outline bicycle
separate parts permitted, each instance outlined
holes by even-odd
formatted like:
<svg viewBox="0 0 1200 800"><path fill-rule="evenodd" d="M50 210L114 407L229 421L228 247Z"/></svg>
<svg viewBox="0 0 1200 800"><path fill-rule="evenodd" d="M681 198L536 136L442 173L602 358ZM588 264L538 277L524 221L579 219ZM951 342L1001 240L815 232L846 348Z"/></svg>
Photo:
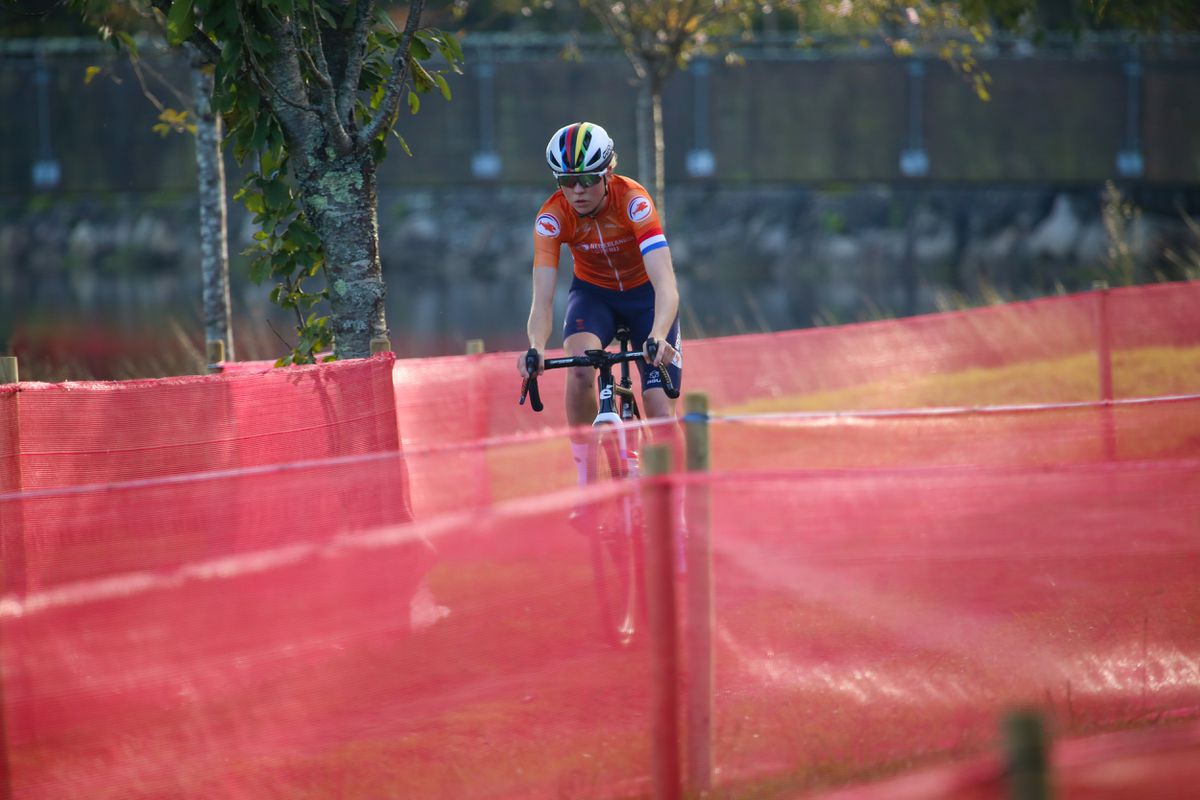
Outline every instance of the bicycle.
<svg viewBox="0 0 1200 800"><path fill-rule="evenodd" d="M644 621L645 609L644 562L644 528L639 491L624 491L610 503L604 505L591 522L582 526L589 536L592 566L603 631L610 644L623 648L633 644ZM592 424L596 437L591 445L587 473L590 483L638 478L642 420L632 385L629 363L644 357L644 352L629 350L630 330L622 324L615 333L620 349L615 353L603 349L587 350L583 355L544 359L544 370L571 367L591 367L599 371L597 382L599 410ZM526 356L527 378L523 381L519 404L524 405L527 396L533 411L540 412L543 408L536 378L537 352L531 349ZM678 397L665 366L659 367L665 393L673 399ZM657 343L650 340L647 349L653 359ZM614 379L613 367L620 367L620 380Z"/></svg>

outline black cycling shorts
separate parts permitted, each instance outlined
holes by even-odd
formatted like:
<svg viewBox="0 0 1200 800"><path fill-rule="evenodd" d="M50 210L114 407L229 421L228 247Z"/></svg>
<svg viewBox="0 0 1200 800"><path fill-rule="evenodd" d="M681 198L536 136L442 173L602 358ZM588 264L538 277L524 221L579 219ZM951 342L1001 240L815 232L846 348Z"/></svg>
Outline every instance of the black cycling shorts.
<svg viewBox="0 0 1200 800"><path fill-rule="evenodd" d="M564 340L575 333L588 332L598 337L602 347L606 347L613 341L618 324L625 323L631 331L631 350L641 350L653 324L655 299L653 285L648 282L630 290L622 291L603 288L574 277L569 292L563 330ZM668 365L668 371L675 389L682 387L682 347L678 315L673 323L667 340L676 349L676 355ZM635 362L639 368L643 390L662 387L659 370L652 370L644 360Z"/></svg>

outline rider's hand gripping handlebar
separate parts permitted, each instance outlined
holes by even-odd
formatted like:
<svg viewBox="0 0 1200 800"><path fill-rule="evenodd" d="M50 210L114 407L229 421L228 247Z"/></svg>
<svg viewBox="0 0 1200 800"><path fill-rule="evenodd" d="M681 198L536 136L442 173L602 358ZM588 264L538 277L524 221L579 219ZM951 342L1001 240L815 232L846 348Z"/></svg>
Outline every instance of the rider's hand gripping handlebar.
<svg viewBox="0 0 1200 800"><path fill-rule="evenodd" d="M657 368L661 378L664 391L669 398L676 399L680 396L679 390L675 388L669 374L666 364L659 364ZM659 342L655 339L647 338L645 342L645 351L651 362L656 358L659 346Z"/></svg>
<svg viewBox="0 0 1200 800"><path fill-rule="evenodd" d="M526 352L525 361L527 376L523 381L519 404L523 405L528 394L532 410L540 413L544 407L540 397L537 379L539 354L536 348L531 348Z"/></svg>

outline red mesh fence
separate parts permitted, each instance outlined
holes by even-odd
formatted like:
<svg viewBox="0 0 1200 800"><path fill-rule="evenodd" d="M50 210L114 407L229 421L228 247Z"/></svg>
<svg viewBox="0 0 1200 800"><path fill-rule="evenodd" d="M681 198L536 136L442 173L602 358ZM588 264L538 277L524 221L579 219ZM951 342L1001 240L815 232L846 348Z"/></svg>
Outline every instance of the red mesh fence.
<svg viewBox="0 0 1200 800"><path fill-rule="evenodd" d="M1049 757L1050 789L1058 797L1152 797L1161 800L1185 800L1195 795L1195 787L1200 785L1200 724L1192 722L1150 731L1142 730L1092 736L1053 745ZM984 756L961 765L916 771L912 774L870 785L820 794L821 800L1000 800L1013 796L1008 762L998 756Z"/></svg>
<svg viewBox="0 0 1200 800"><path fill-rule="evenodd" d="M844 473L730 474L712 477L712 505L716 598L714 751L729 781L751 787L765 775L789 775L797 786L812 788L980 751L994 742L998 718L1010 706L1037 706L1063 736L1152 724L1172 715L1200 713L1200 639L1195 622L1200 603L1200 462L1185 460L1041 469L942 469Z"/></svg>
<svg viewBox="0 0 1200 800"><path fill-rule="evenodd" d="M30 591L13 591L11 570L0 606L0 653L9 791L13 798L310 797L459 797L570 796L644 779L647 759L645 654L610 649L596 629L587 538L567 528L564 503L550 499L473 514L447 513L425 523L406 523L401 486L407 466L394 454L261 470L250 476L219 475L128 486L81 503L80 492L48 492L0 500L6 541L12 538L12 518L23 517L26 546L56 557L28 560ZM112 529L120 517L137 518L138 528Z"/></svg>
<svg viewBox="0 0 1200 800"><path fill-rule="evenodd" d="M116 382L24 383L0 388L0 492L105 483L397 449L398 444L391 374L394 358L389 354L365 360L283 370L259 369L234 374Z"/></svg>
<svg viewBox="0 0 1200 800"><path fill-rule="evenodd" d="M661 712L650 675L663 662L651 652L644 609L631 647L615 647L603 626L615 581L603 558L610 541L579 522L626 508L654 520L638 482L579 489L561 417L561 375L545 379L546 415L517 406L516 353L395 362L387 358L287 371L231 364L225 376L123 385L0 388L0 457L9 483L0 489L0 798L634 797L651 795ZM685 708L711 668L710 728L682 710L684 769L695 768L711 740L714 797L793 798L854 782L969 759L958 771L912 774L958 787L921 796L996 796L994 762L968 761L994 747L999 716L1016 705L1042 710L1056 739L1119 731L1146 737L1144 761L1183 776L1199 741L1189 723L1200 710L1200 363L1194 283L1077 296L910 320L687 343L686 388L711 391L711 474L672 477L667 512L692 511L671 551L691 553L674 580L682 673L675 687ZM1063 780L1088 773L1089 739L1059 752ZM713 617L704 614L705 541L711 540ZM1140 797L1157 784L1149 778L1127 789L1071 796ZM657 435L682 456L677 429L657 425ZM1114 397L1139 398L1096 404L1110 379Z"/></svg>
<svg viewBox="0 0 1200 800"><path fill-rule="evenodd" d="M0 500L6 542L20 518L28 548L54 557L28 558L29 591L16 591L10 569L0 609L0 637L9 776L12 797L288 797L301 796L606 797L645 796L651 773L648 645L614 649L602 633L591 542L566 521L573 505L612 502L609 489L571 490L408 522L399 488L418 460L387 455L128 486L81 504L79 491L43 492ZM1200 461L1180 459L1080 466L716 473L685 485L688 496L710 491L715 595L712 749L717 797L780 797L979 752L990 746L998 714L1014 704L1038 706L1064 736L1151 725L1200 708L1200 590ZM112 522L124 516L140 520L122 535ZM695 561L678 581L685 598ZM683 687L696 679L685 661Z"/></svg>
<svg viewBox="0 0 1200 800"><path fill-rule="evenodd" d="M684 391L704 391L716 412L741 412L914 408L1098 401L1106 398L1102 365L1108 364L1109 397L1124 398L1200 393L1200 327L1194 309L1200 306L1200 281L1087 293L921 317L786 332L685 341ZM423 446L565 427L562 375L549 375L541 384L547 410L538 416L517 405L516 352L397 361L395 374L397 411L404 446Z"/></svg>
<svg viewBox="0 0 1200 800"><path fill-rule="evenodd" d="M772 416L734 415L715 417L723 423L712 430L711 455L713 466L724 469L889 467L904 468L964 465L1060 465L1169 458L1200 458L1200 395L1085 404L902 411L779 414Z"/></svg>

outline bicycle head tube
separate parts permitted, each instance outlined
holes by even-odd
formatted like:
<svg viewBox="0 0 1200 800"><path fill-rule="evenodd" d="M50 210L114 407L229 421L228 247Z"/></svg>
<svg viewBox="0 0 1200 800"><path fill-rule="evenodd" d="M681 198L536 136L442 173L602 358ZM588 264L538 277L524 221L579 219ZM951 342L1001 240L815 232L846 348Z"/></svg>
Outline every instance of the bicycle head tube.
<svg viewBox="0 0 1200 800"><path fill-rule="evenodd" d="M606 365L601 370L598 380L598 398L599 402L598 407L601 414L609 413L615 416L616 407L613 377L610 366Z"/></svg>

